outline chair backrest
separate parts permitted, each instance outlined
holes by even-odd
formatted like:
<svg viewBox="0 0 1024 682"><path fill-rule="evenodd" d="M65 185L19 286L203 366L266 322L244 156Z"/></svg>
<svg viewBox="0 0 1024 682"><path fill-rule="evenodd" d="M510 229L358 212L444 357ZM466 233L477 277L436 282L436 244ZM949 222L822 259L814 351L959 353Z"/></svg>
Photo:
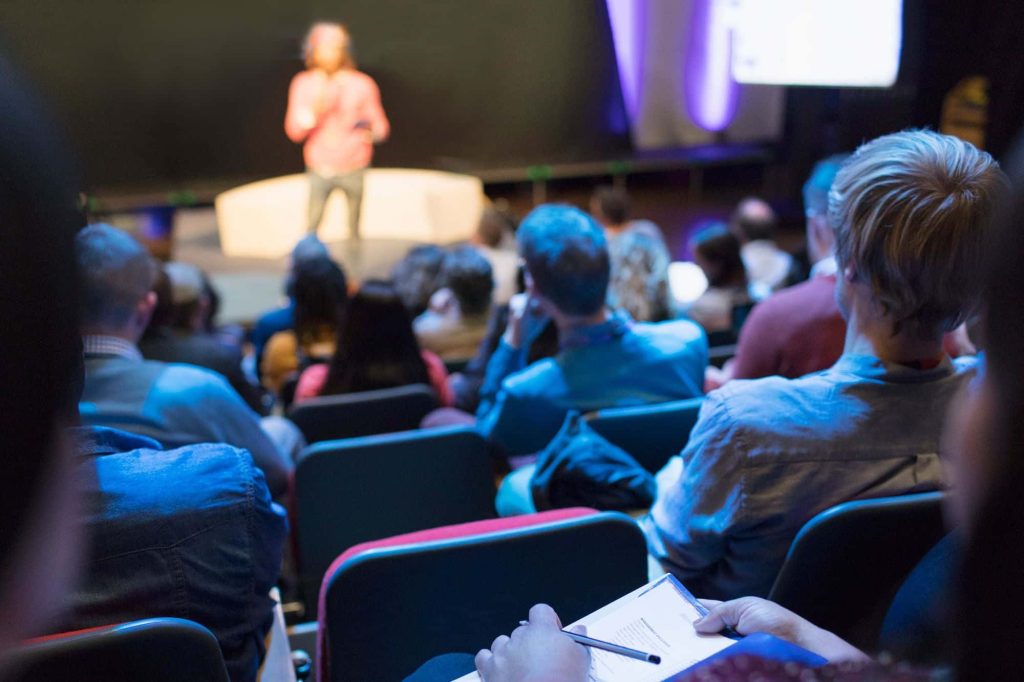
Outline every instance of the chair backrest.
<svg viewBox="0 0 1024 682"><path fill-rule="evenodd" d="M552 604L565 623L578 619L643 584L647 579L646 544L636 522L621 513L603 512L524 527L530 517L514 517L469 526L494 526L515 521L520 527L464 537L367 550L338 562L324 578L321 596L321 647L318 658L322 682L345 680L401 680L432 656L455 651L471 653L489 645L496 635L510 632L536 602Z"/></svg>
<svg viewBox="0 0 1024 682"><path fill-rule="evenodd" d="M299 459L295 475L294 510L300 581L307 606L313 609L324 572L341 552L358 543L443 525L495 517L495 490L492 464L486 441L473 428L461 426L326 442L308 447Z"/></svg>
<svg viewBox="0 0 1024 682"><path fill-rule="evenodd" d="M769 596L774 601L858 646L870 649L876 646L885 614L899 587L914 567L945 534L941 508L942 492L929 492L843 503L820 513L804 525L794 540Z"/></svg>
<svg viewBox="0 0 1024 682"><path fill-rule="evenodd" d="M288 410L288 417L300 428L309 443L336 439L356 437L416 429L425 415L437 407L436 397L432 388L426 385L416 384L395 388L313 398L294 405Z"/></svg>
<svg viewBox="0 0 1024 682"><path fill-rule="evenodd" d="M650 472L657 473L671 457L680 453L686 445L704 399L698 398L648 405L604 409L588 415L587 420L590 427L607 440L626 451Z"/></svg>
<svg viewBox="0 0 1024 682"><path fill-rule="evenodd" d="M173 618L155 618L67 633L32 640L11 656L10 674L4 682L110 682L114 680L145 680L149 682L229 682L218 641L208 629L191 621Z"/></svg>

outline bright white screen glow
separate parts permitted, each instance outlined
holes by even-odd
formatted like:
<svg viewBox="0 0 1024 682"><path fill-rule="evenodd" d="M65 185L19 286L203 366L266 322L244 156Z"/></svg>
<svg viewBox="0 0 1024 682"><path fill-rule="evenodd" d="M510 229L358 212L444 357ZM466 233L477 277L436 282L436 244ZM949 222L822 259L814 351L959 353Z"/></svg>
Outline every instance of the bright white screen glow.
<svg viewBox="0 0 1024 682"><path fill-rule="evenodd" d="M742 83L870 87L887 87L893 85L897 77L902 38L902 0L719 0L731 4L730 21L733 27L732 73L735 80Z"/></svg>

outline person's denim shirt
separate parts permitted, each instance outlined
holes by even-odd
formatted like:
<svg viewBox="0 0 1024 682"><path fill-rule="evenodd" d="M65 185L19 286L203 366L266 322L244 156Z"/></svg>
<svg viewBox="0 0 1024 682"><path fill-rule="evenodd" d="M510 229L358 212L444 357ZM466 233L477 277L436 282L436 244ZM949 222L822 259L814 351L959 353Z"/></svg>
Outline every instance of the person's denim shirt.
<svg viewBox="0 0 1024 682"><path fill-rule="evenodd" d="M792 380L775 377L729 383L708 395L686 449L658 475L658 496L649 516L641 520L652 555L696 594L716 599L767 595L798 530L817 513L845 501L938 489L942 486L939 441L949 402L974 373L975 358L945 359L934 369L922 370L886 363L872 356L844 355L832 368Z"/></svg>
<svg viewBox="0 0 1024 682"><path fill-rule="evenodd" d="M703 394L703 378L708 359L707 339L702 329L694 323L684 320L654 324L637 324L624 312L619 311L601 324L576 329L561 340L561 349L557 355L526 366L527 347L514 349L502 340L489 361L481 391L481 404L477 412L478 429L510 455L532 454L544 448L557 432L570 409L584 412L615 406L639 405L695 397Z"/></svg>
<svg viewBox="0 0 1024 682"><path fill-rule="evenodd" d="M70 613L59 629L76 629L152 617L175 617L193 620L209 628L219 641L232 682L253 682L265 652L264 638L272 621L273 600L268 596L279 574L287 525L284 509L272 502L262 474L246 451L222 444L199 444L165 452L151 439L107 428L76 428L86 488L87 559L79 585L70 600Z"/></svg>

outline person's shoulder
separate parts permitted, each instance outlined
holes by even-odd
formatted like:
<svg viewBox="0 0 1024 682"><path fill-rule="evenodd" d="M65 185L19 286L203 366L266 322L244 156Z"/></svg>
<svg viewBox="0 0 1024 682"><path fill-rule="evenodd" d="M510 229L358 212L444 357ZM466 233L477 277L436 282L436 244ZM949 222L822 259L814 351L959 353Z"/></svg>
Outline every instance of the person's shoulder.
<svg viewBox="0 0 1024 682"><path fill-rule="evenodd" d="M791 380L780 376L771 376L754 379L740 379L732 380L707 395L708 404L725 409L736 422L755 428L766 428L772 424L784 422L788 419L799 419L805 411L806 404L815 402L823 389L827 392L827 382L822 379L823 372Z"/></svg>
<svg viewBox="0 0 1024 682"><path fill-rule="evenodd" d="M162 367L158 380L160 388L166 397L174 396L178 402L186 403L201 396L206 397L220 397L228 399L233 396L237 396L224 376L208 368L182 363L159 363Z"/></svg>
<svg viewBox="0 0 1024 682"><path fill-rule="evenodd" d="M362 71L356 70L350 71L348 75L352 81L357 83L364 87L371 88L375 90L378 88L376 81L368 74Z"/></svg>
<svg viewBox="0 0 1024 682"><path fill-rule="evenodd" d="M699 324L687 319L678 319L654 323L637 323L633 325L632 332L637 336L656 343L661 347L671 349L678 349L694 345L707 345L707 337L705 331Z"/></svg>

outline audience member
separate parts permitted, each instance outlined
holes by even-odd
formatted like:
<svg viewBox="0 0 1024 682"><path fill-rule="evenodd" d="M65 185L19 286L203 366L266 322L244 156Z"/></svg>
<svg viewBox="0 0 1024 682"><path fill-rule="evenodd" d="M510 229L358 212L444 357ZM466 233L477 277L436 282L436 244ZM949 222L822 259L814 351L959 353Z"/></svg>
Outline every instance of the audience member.
<svg viewBox="0 0 1024 682"><path fill-rule="evenodd" d="M626 312L610 312L605 305L609 279L609 257L605 236L589 215L568 206L546 205L534 210L523 222L517 235L525 264L526 292L513 299L507 329L489 362L477 416L480 430L503 448L508 455L532 454L544 447L557 432L569 409L587 411L609 406L650 403L700 395L708 351L705 337L698 326L686 320L656 325L634 323ZM528 349L549 318L557 326L561 348L556 356L526 366Z"/></svg>
<svg viewBox="0 0 1024 682"><path fill-rule="evenodd" d="M421 245L411 249L404 258L394 265L391 272L391 279L401 300L413 318L417 317L427 309L432 295L439 287L439 280L446 251L435 245Z"/></svg>
<svg viewBox="0 0 1024 682"><path fill-rule="evenodd" d="M299 241L293 249L289 257L288 272L285 282L285 294L288 300L287 305L264 313L258 318L250 335L250 340L253 346L256 374L258 378L265 346L272 336L280 332L294 329L294 304L293 285L295 269L301 261L319 258L331 258L326 245L313 235L308 235Z"/></svg>
<svg viewBox="0 0 1024 682"><path fill-rule="evenodd" d="M643 231L631 230L609 242L609 249L611 272L608 293L608 306L613 309L622 309L629 313L633 319L642 322L661 322L673 317L668 286L668 267L671 259L663 240Z"/></svg>
<svg viewBox="0 0 1024 682"><path fill-rule="evenodd" d="M413 384L429 384L435 389L440 405L449 406L452 400L444 364L436 355L418 346L408 313L390 282L369 279L351 300L339 329L335 351L327 363L312 365L302 373L296 389L295 401L321 395L332 395L398 387Z"/></svg>
<svg viewBox="0 0 1024 682"><path fill-rule="evenodd" d="M651 237L664 241L664 237L659 227L649 220L637 220L631 219L631 204L629 196L625 189L609 185L603 185L596 188L590 200L589 208L591 215L604 230L607 241L611 244L620 236L629 231L637 231L645 233Z"/></svg>
<svg viewBox="0 0 1024 682"><path fill-rule="evenodd" d="M731 382L708 396L685 451L659 474L659 496L644 524L652 554L694 592L713 598L767 595L793 537L809 517L831 506L854 498L894 495L940 487L938 441L945 409L953 395L974 374L972 359L951 360L942 352L942 332L955 328L976 306L982 269L980 255L988 237L987 220L1003 175L989 155L957 139L923 130L884 136L862 146L839 170L829 199L829 221L836 234L837 300L848 325L843 357L829 370L793 380L777 377Z"/></svg>
<svg viewBox="0 0 1024 682"><path fill-rule="evenodd" d="M220 375L201 367L144 360L136 345L157 301L152 289L156 270L152 259L131 236L108 225L98 224L87 227L77 235L75 246L81 290L81 328L85 353L85 381L79 413L86 424L118 428L153 438L167 448L203 442L226 443L248 450L266 477L271 492L278 496L286 490L293 457L303 445L300 433L289 421L275 417L259 418Z"/></svg>
<svg viewBox="0 0 1024 682"><path fill-rule="evenodd" d="M742 257L751 284L759 299L765 297L772 291L780 289L787 285L789 276L793 266L792 256L779 248L774 239L777 222L776 214L766 202L758 198L750 197L739 202L730 219L729 228L740 242Z"/></svg>
<svg viewBox="0 0 1024 682"><path fill-rule="evenodd" d="M325 360L333 354L337 329L347 301L347 284L345 275L340 266L331 258L303 259L295 268L292 289L294 304L294 329L277 333L268 341L264 354L261 375L264 386L278 395L287 380L313 363Z"/></svg>
<svg viewBox="0 0 1024 682"><path fill-rule="evenodd" d="M78 332L73 237L82 217L75 212L76 193L67 156L54 132L58 129L31 98L10 63L0 56L0 222L0 274L5 292L0 298L0 357L3 363L3 388L0 392L0 440L3 444L4 492L0 497L0 671L0 678L6 678L8 655L24 637L34 635L64 607L66 593L74 583L81 561L83 538L78 520L83 501L75 469L77 460L70 440L61 434L77 420L76 402L81 383L81 348Z"/></svg>
<svg viewBox="0 0 1024 682"><path fill-rule="evenodd" d="M828 198L831 185L842 163L849 155L838 155L819 161L803 188L808 254L812 263L811 278L807 281L778 292L753 308L740 333L735 358L715 381L716 386L732 378L751 379L774 375L795 378L831 367L842 353L846 328L835 298L836 264L834 255L835 237L828 223Z"/></svg>
<svg viewBox="0 0 1024 682"><path fill-rule="evenodd" d="M203 274L197 267L186 263L172 262L158 268L158 279L155 287L157 302L150 323L138 344L139 349L145 359L196 365L215 371L224 377L254 411L265 413L261 390L248 381L242 370L242 359L240 351L222 343L206 330L207 312L211 304L205 286Z"/></svg>
<svg viewBox="0 0 1024 682"><path fill-rule="evenodd" d="M476 232L470 241L490 263L494 279L493 303L500 305L506 304L517 291L518 259L515 249L515 239L516 221L508 211L492 205L483 210Z"/></svg>
<svg viewBox="0 0 1024 682"><path fill-rule="evenodd" d="M694 301L687 310L688 316L703 327L709 334L717 332L731 333L736 331L735 310L752 304L746 271L742 260L739 240L721 224L715 224L698 231L691 240L691 250L696 264L700 267L708 281L708 287L701 296Z"/></svg>
<svg viewBox="0 0 1024 682"><path fill-rule="evenodd" d="M473 246L458 246L445 255L439 280L441 287L431 297L428 309L414 320L414 330L421 346L445 359L463 359L472 357L486 332L494 285L493 272L489 261Z"/></svg>

